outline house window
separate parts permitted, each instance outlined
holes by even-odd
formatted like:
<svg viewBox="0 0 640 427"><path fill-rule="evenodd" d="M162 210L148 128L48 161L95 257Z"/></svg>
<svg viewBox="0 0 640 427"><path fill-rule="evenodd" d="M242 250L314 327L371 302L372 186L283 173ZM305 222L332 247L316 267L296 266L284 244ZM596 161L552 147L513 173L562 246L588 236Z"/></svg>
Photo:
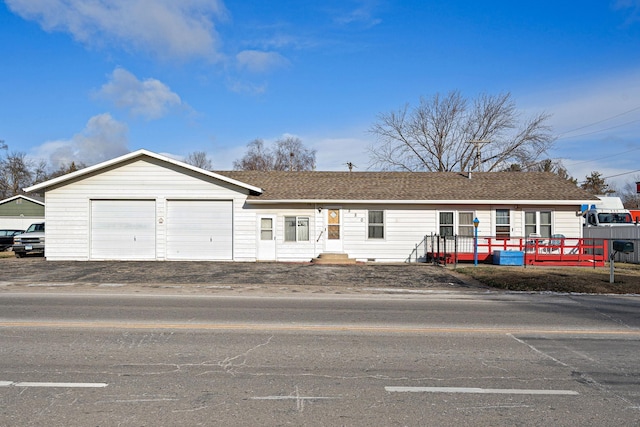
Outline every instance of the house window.
<svg viewBox="0 0 640 427"><path fill-rule="evenodd" d="M552 215L550 211L542 211L538 212L534 211L525 212L525 236L530 236L533 234L537 234L542 237L549 238L552 234Z"/></svg>
<svg viewBox="0 0 640 427"><path fill-rule="evenodd" d="M473 222L474 216L473 212L458 212L458 235L463 236L474 236L474 227Z"/></svg>
<svg viewBox="0 0 640 427"><path fill-rule="evenodd" d="M525 212L525 236L527 237L538 234L537 219L536 212Z"/></svg>
<svg viewBox="0 0 640 427"><path fill-rule="evenodd" d="M304 241L309 241L309 217L291 217L285 217L285 241L289 242Z"/></svg>
<svg viewBox="0 0 640 427"><path fill-rule="evenodd" d="M496 209L496 230L495 234L497 239L510 239L510 232L511 228L510 219L510 211L507 209Z"/></svg>
<svg viewBox="0 0 640 427"><path fill-rule="evenodd" d="M439 217L439 234L444 237L449 236L453 236L454 232L454 212L440 212Z"/></svg>
<svg viewBox="0 0 640 427"><path fill-rule="evenodd" d="M261 218L261 222L260 237L261 240L266 241L273 240L273 219L271 218Z"/></svg>
<svg viewBox="0 0 640 427"><path fill-rule="evenodd" d="M368 211L368 239L384 239L384 211Z"/></svg>
<svg viewBox="0 0 640 427"><path fill-rule="evenodd" d="M542 237L550 238L552 235L552 221L551 216L552 216L550 211L544 211L539 213L540 215L540 233Z"/></svg>

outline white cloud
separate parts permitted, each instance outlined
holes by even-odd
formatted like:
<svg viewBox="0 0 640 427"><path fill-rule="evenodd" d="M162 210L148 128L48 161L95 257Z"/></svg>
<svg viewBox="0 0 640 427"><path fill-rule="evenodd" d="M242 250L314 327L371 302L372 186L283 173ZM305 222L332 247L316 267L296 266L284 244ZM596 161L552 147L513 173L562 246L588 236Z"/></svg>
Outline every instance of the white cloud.
<svg viewBox="0 0 640 427"><path fill-rule="evenodd" d="M636 136L640 133L640 69L567 82L561 82L557 87L537 92L524 102L528 107L525 112L545 111L552 114L551 123L555 132L558 136L554 149L549 153L551 157L561 160L571 176L581 182L594 171L606 178L608 183L616 188L621 189L637 175L640 146Z"/></svg>
<svg viewBox="0 0 640 427"><path fill-rule="evenodd" d="M275 52L269 52L254 50L246 50L239 52L236 56L236 60L239 67L253 73L264 73L276 68L285 67L289 65L289 61L281 55Z"/></svg>
<svg viewBox="0 0 640 427"><path fill-rule="evenodd" d="M640 119L640 69L630 72L611 75L604 78L573 82L551 92L544 92L536 96L538 104L546 105L545 110L553 115L552 122L556 131L564 137L585 134L597 131L600 136L606 135L637 134L636 130L640 123L633 126L632 121Z"/></svg>
<svg viewBox="0 0 640 427"><path fill-rule="evenodd" d="M630 25L640 20L640 0L615 0L612 5L613 10L619 11L623 11L627 15L626 24Z"/></svg>
<svg viewBox="0 0 640 427"><path fill-rule="evenodd" d="M227 87L233 92L237 93L255 95L259 95L264 94L267 90L267 84L263 82L264 83L253 83L236 80L229 80L227 83Z"/></svg>
<svg viewBox="0 0 640 427"><path fill-rule="evenodd" d="M88 166L120 156L129 152L128 145L128 129L126 124L116 121L108 112L90 118L83 130L68 140L49 141L36 148L30 153L30 157L46 161L55 169L68 165L72 162L84 164Z"/></svg>
<svg viewBox="0 0 640 427"><path fill-rule="evenodd" d="M334 22L341 25L352 25L356 24L364 26L366 28L370 28L381 23L381 19L374 17L374 11L378 5L378 0L358 0L359 6L347 12L338 13L334 18Z"/></svg>
<svg viewBox="0 0 640 427"><path fill-rule="evenodd" d="M213 17L224 18L227 13L221 0L91 0L48 0L44 1L24 0L6 0L9 9L25 19L36 21L47 31L60 31L72 34L75 39L89 46L94 46L100 43L112 43L126 49L133 47L137 51L148 52L155 56L166 59L187 59L197 57L213 60L217 58L218 36L214 28Z"/></svg>
<svg viewBox="0 0 640 427"><path fill-rule="evenodd" d="M361 132L357 130L349 131L341 136L300 137L304 144L308 147L316 150L316 169L320 171L348 171L348 163L352 163L355 166L353 171L367 171L369 166L369 156L367 148L371 143L353 134L360 134Z"/></svg>
<svg viewBox="0 0 640 427"><path fill-rule="evenodd" d="M132 114L142 116L148 119L157 119L166 115L172 107L177 107L184 106L179 96L175 93L171 91L169 87L158 80L149 78L142 81L138 80L135 75L122 68L116 68L113 72L108 83L104 84L98 93L98 95L112 101L117 107L129 109Z"/></svg>

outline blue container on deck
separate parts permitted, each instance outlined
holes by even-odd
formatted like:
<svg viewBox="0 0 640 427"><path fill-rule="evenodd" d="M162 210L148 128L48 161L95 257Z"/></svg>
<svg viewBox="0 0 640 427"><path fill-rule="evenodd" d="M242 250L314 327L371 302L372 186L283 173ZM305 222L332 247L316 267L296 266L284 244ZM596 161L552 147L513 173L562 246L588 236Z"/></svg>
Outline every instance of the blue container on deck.
<svg viewBox="0 0 640 427"><path fill-rule="evenodd" d="M493 264L497 265L524 266L524 251L493 251Z"/></svg>

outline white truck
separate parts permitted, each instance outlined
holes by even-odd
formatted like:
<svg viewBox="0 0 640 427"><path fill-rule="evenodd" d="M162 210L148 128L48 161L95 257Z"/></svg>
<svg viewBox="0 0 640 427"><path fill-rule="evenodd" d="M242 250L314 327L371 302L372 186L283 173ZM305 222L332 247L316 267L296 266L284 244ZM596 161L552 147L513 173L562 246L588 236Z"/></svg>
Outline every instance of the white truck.
<svg viewBox="0 0 640 427"><path fill-rule="evenodd" d="M45 222L37 223L31 224L25 232L14 236L13 251L17 258L21 258L29 254L36 254L44 256L45 248Z"/></svg>
<svg viewBox="0 0 640 427"><path fill-rule="evenodd" d="M584 226L591 227L614 226L633 225L633 219L629 210L624 208L622 201L619 197L597 196L600 200L586 209L583 214L584 219Z"/></svg>

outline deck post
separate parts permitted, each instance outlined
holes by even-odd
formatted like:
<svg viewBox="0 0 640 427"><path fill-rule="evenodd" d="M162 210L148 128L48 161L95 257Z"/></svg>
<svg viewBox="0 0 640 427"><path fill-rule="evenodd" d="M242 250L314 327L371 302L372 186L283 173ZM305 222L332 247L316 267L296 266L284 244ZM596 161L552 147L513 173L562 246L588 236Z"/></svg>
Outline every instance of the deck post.
<svg viewBox="0 0 640 427"><path fill-rule="evenodd" d="M477 266L478 262L478 230L479 222L480 222L477 217L473 219L474 231L474 267Z"/></svg>

